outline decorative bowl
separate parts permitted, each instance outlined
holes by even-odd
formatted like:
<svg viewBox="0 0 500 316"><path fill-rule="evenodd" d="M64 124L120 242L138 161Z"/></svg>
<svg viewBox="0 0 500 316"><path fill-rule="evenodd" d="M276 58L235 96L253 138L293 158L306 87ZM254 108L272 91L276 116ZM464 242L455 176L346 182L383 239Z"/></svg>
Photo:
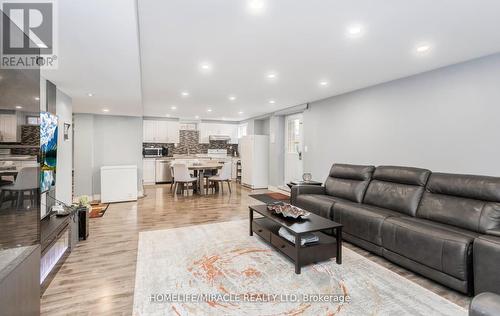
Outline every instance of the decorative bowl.
<svg viewBox="0 0 500 316"><path fill-rule="evenodd" d="M291 205L287 203L274 203L276 204L271 204L267 206L268 210L272 211L277 214L280 214L285 217L290 217L295 219L300 218L305 218L309 216L310 214L311 213L295 206Z"/></svg>
<svg viewBox="0 0 500 316"><path fill-rule="evenodd" d="M304 181L306 181L307 182L312 180L312 174L310 173L304 173L302 177Z"/></svg>

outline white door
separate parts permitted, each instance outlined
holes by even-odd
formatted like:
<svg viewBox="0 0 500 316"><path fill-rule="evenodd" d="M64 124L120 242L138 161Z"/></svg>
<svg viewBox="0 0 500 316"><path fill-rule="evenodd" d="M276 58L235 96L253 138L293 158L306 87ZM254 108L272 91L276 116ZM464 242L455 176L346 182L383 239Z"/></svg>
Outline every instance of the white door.
<svg viewBox="0 0 500 316"><path fill-rule="evenodd" d="M285 132L285 183L288 183L293 180L302 180L303 170L303 116L302 114L294 114L286 117Z"/></svg>

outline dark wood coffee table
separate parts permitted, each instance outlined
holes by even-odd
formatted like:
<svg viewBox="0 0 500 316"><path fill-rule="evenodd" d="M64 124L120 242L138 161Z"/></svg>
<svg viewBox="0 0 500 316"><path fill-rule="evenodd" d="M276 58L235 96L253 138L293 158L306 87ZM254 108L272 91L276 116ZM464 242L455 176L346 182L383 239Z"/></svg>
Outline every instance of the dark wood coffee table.
<svg viewBox="0 0 500 316"><path fill-rule="evenodd" d="M286 218L273 212L268 210L266 205L257 205L255 206L249 206L249 233L252 237L254 232L276 249L293 261L295 265L295 273L300 274L302 267L308 264L323 261L335 257L337 264L342 264L342 229L343 225L312 213L306 219L300 219ZM313 233L319 237L319 242L312 244L301 246L300 240L302 235L307 233ZM278 231L282 226L288 229L295 237L295 245L278 235ZM254 218L254 211L263 216L259 218ZM333 237L324 233L326 231L332 232L336 237Z"/></svg>

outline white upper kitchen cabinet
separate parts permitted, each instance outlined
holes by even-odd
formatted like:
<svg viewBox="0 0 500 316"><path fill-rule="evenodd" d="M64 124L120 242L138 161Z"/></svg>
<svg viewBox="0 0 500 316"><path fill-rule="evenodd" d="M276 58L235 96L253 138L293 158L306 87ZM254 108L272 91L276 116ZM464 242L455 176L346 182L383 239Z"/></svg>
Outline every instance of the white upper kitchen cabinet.
<svg viewBox="0 0 500 316"><path fill-rule="evenodd" d="M156 142L163 143L168 143L168 122L166 121L156 121L156 138L155 136Z"/></svg>
<svg viewBox="0 0 500 316"><path fill-rule="evenodd" d="M143 142L166 143L179 143L179 122L175 121L155 120L143 120Z"/></svg>
<svg viewBox="0 0 500 316"><path fill-rule="evenodd" d="M198 125L199 131L199 143L203 143L208 144L209 142L210 130L211 124L209 123L203 123L203 122Z"/></svg>
<svg viewBox="0 0 500 316"><path fill-rule="evenodd" d="M156 121L148 120L144 120L143 123L143 142L155 142L156 125Z"/></svg>
<svg viewBox="0 0 500 316"><path fill-rule="evenodd" d="M165 121L168 123L167 126L168 143L179 143L179 136L180 126L179 122L175 121Z"/></svg>
<svg viewBox="0 0 500 316"><path fill-rule="evenodd" d="M0 114L0 142L16 142L17 140L17 117L16 115L6 114Z"/></svg>

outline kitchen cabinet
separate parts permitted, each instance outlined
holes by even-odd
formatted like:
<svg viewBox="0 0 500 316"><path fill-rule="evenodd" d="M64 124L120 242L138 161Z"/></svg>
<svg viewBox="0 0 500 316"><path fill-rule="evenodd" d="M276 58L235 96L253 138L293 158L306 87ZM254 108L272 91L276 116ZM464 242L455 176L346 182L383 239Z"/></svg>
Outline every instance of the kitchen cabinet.
<svg viewBox="0 0 500 316"><path fill-rule="evenodd" d="M180 126L179 122L171 121L167 121L167 131L168 143L179 143L179 136Z"/></svg>
<svg viewBox="0 0 500 316"><path fill-rule="evenodd" d="M156 159L152 158L152 159L145 158L144 160L143 158L143 183L146 184L155 184L156 178L155 169L155 165Z"/></svg>
<svg viewBox="0 0 500 316"><path fill-rule="evenodd" d="M179 143L179 122L175 121L155 120L143 120L143 142L152 143Z"/></svg>
<svg viewBox="0 0 500 316"><path fill-rule="evenodd" d="M17 117L16 115L8 114L0 114L0 142L17 142Z"/></svg>
<svg viewBox="0 0 500 316"><path fill-rule="evenodd" d="M156 135L155 133L156 142L161 143L168 143L168 122L166 121L156 121Z"/></svg>
<svg viewBox="0 0 500 316"><path fill-rule="evenodd" d="M144 120L143 123L143 142L155 142L156 125L155 122L157 121L148 120Z"/></svg>

